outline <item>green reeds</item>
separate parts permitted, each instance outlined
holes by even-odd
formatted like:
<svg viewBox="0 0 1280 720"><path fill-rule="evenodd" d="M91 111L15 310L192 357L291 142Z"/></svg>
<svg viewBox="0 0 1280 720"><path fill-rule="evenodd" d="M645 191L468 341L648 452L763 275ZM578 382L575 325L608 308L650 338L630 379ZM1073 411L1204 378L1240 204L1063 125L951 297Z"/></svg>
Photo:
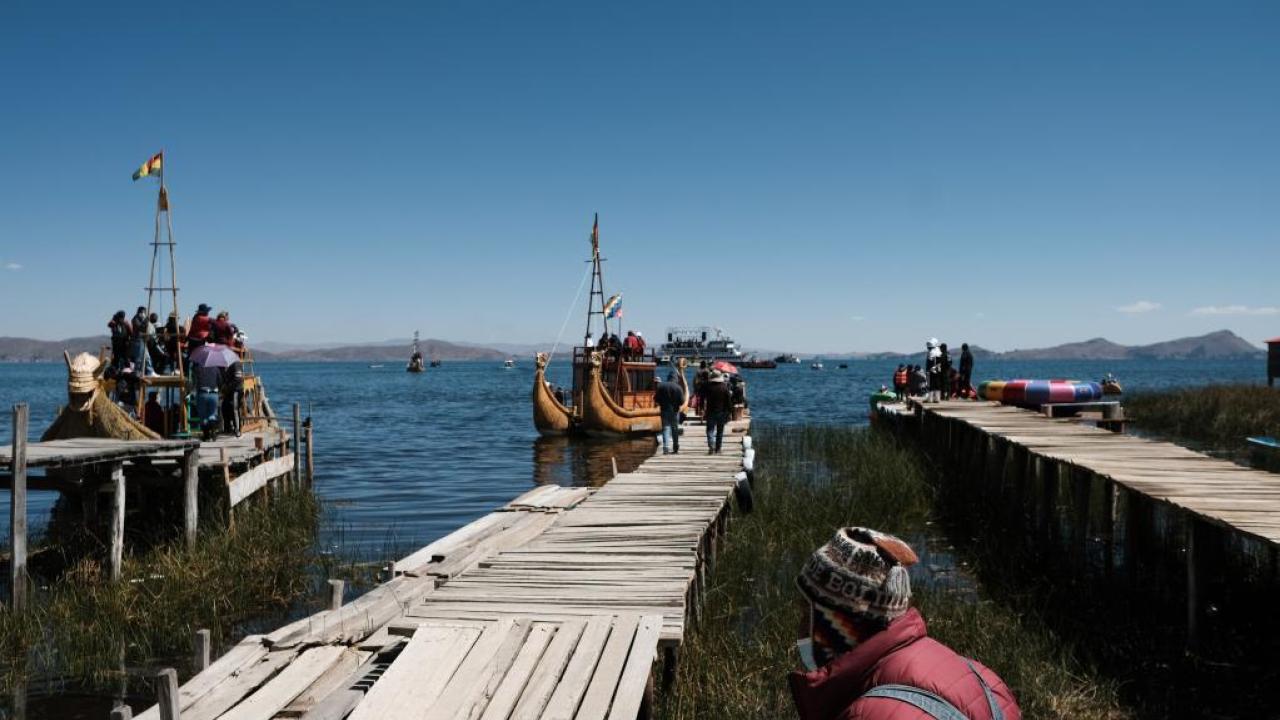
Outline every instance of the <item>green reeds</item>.
<svg viewBox="0 0 1280 720"><path fill-rule="evenodd" d="M136 556L126 556L120 582L108 582L105 569L92 559L81 559L52 583L37 588L24 614L0 610L0 668L6 688L33 679L56 679L84 689L112 691L120 687L128 668L148 667L160 661L188 671L194 634L200 627L210 629L215 649L246 633L245 624L271 613L282 615L299 597L316 592L313 565L319 503L309 489L277 491L268 503L247 502L236 508L234 529L203 531L191 549L176 541Z"/></svg>
<svg viewBox="0 0 1280 720"><path fill-rule="evenodd" d="M674 687L659 697L658 718L774 718L795 716L786 676L800 666L793 644L803 631L807 613L793 580L809 554L842 525L864 525L899 534L920 548L928 534L933 495L926 469L917 456L882 434L866 430L820 427L786 428L760 426L754 436L760 453L755 487L755 513L734 520L708 590L703 619L686 638ZM1068 642L1050 632L1037 617L989 600L969 581L917 582L913 601L923 612L933 637L995 669L1013 689L1027 718L1127 718L1118 698L1117 683L1100 677L1080 660Z"/></svg>
<svg viewBox="0 0 1280 720"><path fill-rule="evenodd" d="M1245 437L1257 435L1280 436L1280 389L1256 385L1212 385L1190 389L1134 394L1125 398L1126 413L1133 417L1136 428L1212 445L1224 450L1237 450L1245 447Z"/></svg>

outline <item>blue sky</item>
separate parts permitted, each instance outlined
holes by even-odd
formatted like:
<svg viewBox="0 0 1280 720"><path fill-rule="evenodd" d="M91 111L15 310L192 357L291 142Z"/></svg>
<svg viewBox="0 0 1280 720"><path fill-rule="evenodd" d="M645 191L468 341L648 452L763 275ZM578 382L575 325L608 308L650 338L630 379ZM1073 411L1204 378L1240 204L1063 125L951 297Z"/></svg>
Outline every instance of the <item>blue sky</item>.
<svg viewBox="0 0 1280 720"><path fill-rule="evenodd" d="M930 335L1004 350L1100 336L1135 344L1228 327L1255 341L1280 334L1280 302L1274 281L1280 244L1280 8L1276 3L728 3L225 3L202 6L14 1L0 5L0 161L0 334L54 338L101 332L111 311L139 303L148 268L155 187L128 177L153 151L166 150L185 311L201 301L227 308L253 339L295 342L372 341L411 334L459 340L531 342L554 339L582 276L592 212L600 212L608 291L623 290L627 323L653 336L668 324L717 324L750 346L801 351L913 349ZM580 334L579 306L565 335Z"/></svg>

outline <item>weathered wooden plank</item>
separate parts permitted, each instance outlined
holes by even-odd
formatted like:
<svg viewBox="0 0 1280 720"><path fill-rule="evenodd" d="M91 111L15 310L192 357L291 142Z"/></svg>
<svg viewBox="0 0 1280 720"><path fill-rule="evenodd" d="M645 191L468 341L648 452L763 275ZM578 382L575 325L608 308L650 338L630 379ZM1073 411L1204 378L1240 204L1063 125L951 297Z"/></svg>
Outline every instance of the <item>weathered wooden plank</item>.
<svg viewBox="0 0 1280 720"><path fill-rule="evenodd" d="M608 716L609 720L635 720L639 712L654 660L660 631L660 618L648 616L640 620L628 658L617 687L614 700Z"/></svg>
<svg viewBox="0 0 1280 720"><path fill-rule="evenodd" d="M220 716L220 720L269 720L296 698L339 661L347 649L341 646L320 646L304 652L267 683L229 710Z"/></svg>
<svg viewBox="0 0 1280 720"><path fill-rule="evenodd" d="M565 622L559 626L554 637L531 676L511 716L512 720L536 720L541 717L543 709L554 691L584 630L586 623L579 621Z"/></svg>
<svg viewBox="0 0 1280 720"><path fill-rule="evenodd" d="M538 623L533 626L511 665L491 694L489 701L480 716L481 720L506 720L517 702L542 655L551 641L555 628L552 624Z"/></svg>
<svg viewBox="0 0 1280 720"><path fill-rule="evenodd" d="M433 703L445 687L480 634L473 628L427 626L419 630L386 672L373 686L366 697L349 716L349 720L378 720L416 716Z"/></svg>
<svg viewBox="0 0 1280 720"><path fill-rule="evenodd" d="M579 707L576 717L581 720L604 720L612 702L636 633L640 618L634 615L623 615L615 619L612 630L590 682Z"/></svg>
<svg viewBox="0 0 1280 720"><path fill-rule="evenodd" d="M228 493L231 506L233 507L263 488L269 481L282 476L291 471L294 465L294 455L291 453L265 462L233 478L229 485Z"/></svg>
<svg viewBox="0 0 1280 720"><path fill-rule="evenodd" d="M545 720L572 720L591 680L602 654L605 643L611 632L614 620L613 616L599 616L589 620L570 660L543 711L541 717Z"/></svg>

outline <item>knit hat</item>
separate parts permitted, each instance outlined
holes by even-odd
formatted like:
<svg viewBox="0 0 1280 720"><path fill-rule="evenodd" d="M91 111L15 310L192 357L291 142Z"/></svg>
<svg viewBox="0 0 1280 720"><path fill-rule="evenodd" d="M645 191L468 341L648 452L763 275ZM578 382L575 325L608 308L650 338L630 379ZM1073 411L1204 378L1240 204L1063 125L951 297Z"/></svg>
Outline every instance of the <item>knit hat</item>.
<svg viewBox="0 0 1280 720"><path fill-rule="evenodd" d="M813 605L813 630L816 652L821 645L830 648L831 655L850 650L865 632L864 628L881 629L908 609L911 592L907 568L919 560L908 545L899 538L866 528L847 527L838 530L832 540L814 552L797 578L797 586ZM823 664L833 658L829 656L818 660Z"/></svg>

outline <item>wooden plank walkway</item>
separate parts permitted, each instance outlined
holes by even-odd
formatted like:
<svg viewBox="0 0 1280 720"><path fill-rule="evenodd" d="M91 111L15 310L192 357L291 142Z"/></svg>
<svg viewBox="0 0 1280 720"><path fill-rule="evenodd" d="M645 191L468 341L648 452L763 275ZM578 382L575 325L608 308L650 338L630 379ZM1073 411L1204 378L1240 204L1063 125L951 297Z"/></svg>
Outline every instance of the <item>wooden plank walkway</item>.
<svg viewBox="0 0 1280 720"><path fill-rule="evenodd" d="M653 456L632 473L620 474L599 489L543 486L396 562L398 576L353 602L310 616L263 636L250 636L181 687L174 700L183 720L295 717L317 720L404 718L609 718L633 720L642 709L658 648L678 646L698 600L727 522L737 474L742 470L745 420L727 427L723 454L707 456L700 426L689 426L683 454ZM149 720L161 718L158 705L137 717Z"/></svg>
<svg viewBox="0 0 1280 720"><path fill-rule="evenodd" d="M923 405L925 412L964 423L1005 439L1039 455L1097 473L1130 490L1190 512L1207 521L1232 528L1272 544L1280 543L1280 475L1243 467L1226 460L1210 457L1174 444L1091 427L1069 419L1051 419L1033 411L984 402L949 402ZM886 408L895 412L903 406Z"/></svg>

